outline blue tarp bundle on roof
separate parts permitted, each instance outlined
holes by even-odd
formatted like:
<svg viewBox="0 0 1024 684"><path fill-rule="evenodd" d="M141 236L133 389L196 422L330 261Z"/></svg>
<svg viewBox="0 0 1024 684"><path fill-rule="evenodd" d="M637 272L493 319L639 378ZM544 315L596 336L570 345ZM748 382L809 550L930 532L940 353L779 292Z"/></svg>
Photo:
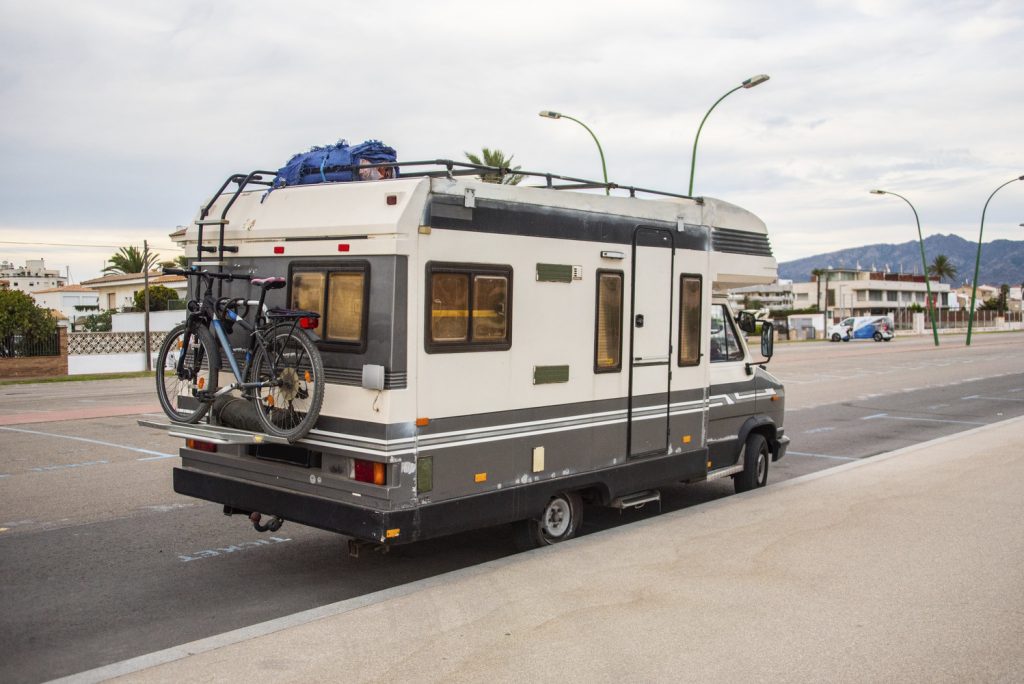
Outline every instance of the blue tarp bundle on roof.
<svg viewBox="0 0 1024 684"><path fill-rule="evenodd" d="M296 154L279 171L274 187L279 187L330 182L338 182L384 178L392 178L397 175L398 167L385 167L359 170L358 175L353 174L353 165L395 162L397 158L395 150L379 141L372 140L350 147L346 140L339 140L336 144L322 147L313 147L307 152Z"/></svg>

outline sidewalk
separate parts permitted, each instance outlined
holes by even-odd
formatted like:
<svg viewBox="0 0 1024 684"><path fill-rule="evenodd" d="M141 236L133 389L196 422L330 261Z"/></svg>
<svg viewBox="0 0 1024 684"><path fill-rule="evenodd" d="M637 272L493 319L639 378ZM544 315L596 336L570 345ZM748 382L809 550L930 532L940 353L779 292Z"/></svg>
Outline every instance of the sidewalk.
<svg viewBox="0 0 1024 684"><path fill-rule="evenodd" d="M1024 418L957 435L572 541L212 638L80 675L79 682L128 673L124 682L221 681L367 681L574 682L691 681L708 682L1020 681L1024 658Z"/></svg>

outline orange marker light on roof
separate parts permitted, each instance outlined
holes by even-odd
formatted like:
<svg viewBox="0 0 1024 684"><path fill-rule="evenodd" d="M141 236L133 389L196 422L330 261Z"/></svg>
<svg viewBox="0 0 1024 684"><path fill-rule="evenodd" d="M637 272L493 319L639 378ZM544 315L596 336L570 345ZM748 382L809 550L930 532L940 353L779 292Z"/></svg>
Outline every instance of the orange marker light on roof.
<svg viewBox="0 0 1024 684"><path fill-rule="evenodd" d="M415 424L416 426L421 427L428 426L430 423L430 419L426 417L421 417L416 419Z"/></svg>

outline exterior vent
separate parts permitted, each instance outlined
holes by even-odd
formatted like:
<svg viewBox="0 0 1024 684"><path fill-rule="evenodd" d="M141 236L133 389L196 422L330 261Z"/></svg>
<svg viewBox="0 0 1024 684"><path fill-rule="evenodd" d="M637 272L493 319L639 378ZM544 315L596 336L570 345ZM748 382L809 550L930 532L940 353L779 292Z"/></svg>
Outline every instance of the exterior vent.
<svg viewBox="0 0 1024 684"><path fill-rule="evenodd" d="M767 235L738 230L721 228L714 228L712 232L712 245L713 251L771 257L773 255Z"/></svg>

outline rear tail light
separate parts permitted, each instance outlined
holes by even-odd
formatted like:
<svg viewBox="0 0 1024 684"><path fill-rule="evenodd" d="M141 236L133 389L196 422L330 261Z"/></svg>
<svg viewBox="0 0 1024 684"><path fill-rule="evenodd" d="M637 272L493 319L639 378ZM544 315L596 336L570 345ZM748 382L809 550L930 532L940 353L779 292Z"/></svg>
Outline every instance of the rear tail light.
<svg viewBox="0 0 1024 684"><path fill-rule="evenodd" d="M206 452L215 453L217 452L217 445L214 443L189 438L185 440L187 448Z"/></svg>
<svg viewBox="0 0 1024 684"><path fill-rule="evenodd" d="M359 459L353 459L353 479L357 481L378 485L386 485L386 469L384 463L368 461Z"/></svg>
<svg viewBox="0 0 1024 684"><path fill-rule="evenodd" d="M318 328L319 322L319 318L309 317L303 317L299 319L299 323L301 328L310 330Z"/></svg>

